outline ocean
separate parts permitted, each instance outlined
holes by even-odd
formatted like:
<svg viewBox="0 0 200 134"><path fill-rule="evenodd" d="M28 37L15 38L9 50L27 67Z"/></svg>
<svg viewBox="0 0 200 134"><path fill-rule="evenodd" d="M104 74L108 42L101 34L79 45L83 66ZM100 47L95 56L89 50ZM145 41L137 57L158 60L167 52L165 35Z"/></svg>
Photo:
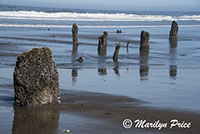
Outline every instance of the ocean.
<svg viewBox="0 0 200 134"><path fill-rule="evenodd" d="M89 28L127 28L127 27L131 28L138 27L166 27L174 20L178 21L180 25L186 26L198 26L200 19L200 12L163 12L131 11L114 11L110 10L106 11L102 10L89 10L67 9L45 8L22 7L6 6L0 6L1 27L2 26L28 27L52 27L58 28L71 27L71 23L77 23L81 26L78 27Z"/></svg>

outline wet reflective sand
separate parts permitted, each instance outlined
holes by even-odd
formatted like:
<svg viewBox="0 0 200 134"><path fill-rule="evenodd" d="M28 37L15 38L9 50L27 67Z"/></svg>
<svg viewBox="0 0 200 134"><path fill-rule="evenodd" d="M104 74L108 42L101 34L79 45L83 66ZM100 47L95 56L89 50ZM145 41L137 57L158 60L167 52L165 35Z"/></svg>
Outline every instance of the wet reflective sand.
<svg viewBox="0 0 200 134"><path fill-rule="evenodd" d="M64 30L60 28L51 28L51 31L44 28L38 28L34 29L9 27L0 29L0 113L1 117L0 126L0 133L26 134L27 133L57 133L61 134L63 129L69 129L74 133L80 133L84 134L101 132L104 133L132 133L132 131L126 131L121 124L124 118L129 118L133 119L140 118L144 118L153 121L159 119L164 122L176 118L190 122L194 124L193 128L186 131L180 129L159 131L155 130L148 130L149 133L195 133L199 134L199 127L198 127L200 108L199 101L200 50L199 43L200 39L198 35L192 33L200 33L199 29L194 27L184 27L180 28L179 37L177 42L169 42L168 37L169 27L149 28L144 28L151 33L150 48L149 56L139 56L139 34L143 28L122 28L123 34L115 34L115 28L107 28L103 29L99 28L94 29L90 28L80 28L79 39L79 49L77 53L72 53L72 48L71 27ZM52 49L57 66L59 70L62 104L50 106L30 108L21 108L13 107L13 98L14 94L12 77L17 55L34 47L43 47L47 46ZM107 57L100 57L97 53L98 37L104 30L109 31ZM118 62L114 63L112 58L116 43L121 43ZM76 62L76 59L81 56L85 59L83 63ZM145 134L145 130L133 129L134 132ZM129 41L129 45L127 50L127 41Z"/></svg>

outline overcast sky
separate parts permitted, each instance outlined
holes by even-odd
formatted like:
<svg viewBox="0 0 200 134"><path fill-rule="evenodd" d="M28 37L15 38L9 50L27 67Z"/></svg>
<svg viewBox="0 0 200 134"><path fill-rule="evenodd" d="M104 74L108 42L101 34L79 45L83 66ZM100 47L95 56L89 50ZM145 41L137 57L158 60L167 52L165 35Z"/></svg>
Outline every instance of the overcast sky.
<svg viewBox="0 0 200 134"><path fill-rule="evenodd" d="M50 7L72 8L87 9L99 9L124 10L158 10L162 11L169 10L179 10L192 11L192 10L196 11L200 11L200 0L0 0L0 4L19 5L31 6Z"/></svg>

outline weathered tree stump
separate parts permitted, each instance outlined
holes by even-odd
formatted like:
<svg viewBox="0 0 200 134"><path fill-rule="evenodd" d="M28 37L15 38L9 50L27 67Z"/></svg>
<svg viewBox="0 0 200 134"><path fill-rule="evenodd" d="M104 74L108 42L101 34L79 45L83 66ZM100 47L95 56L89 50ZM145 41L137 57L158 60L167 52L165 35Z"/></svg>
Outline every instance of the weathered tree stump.
<svg viewBox="0 0 200 134"><path fill-rule="evenodd" d="M177 48L177 44L178 34L178 25L176 21L173 21L171 25L171 28L169 36L170 47L173 48Z"/></svg>
<svg viewBox="0 0 200 134"><path fill-rule="evenodd" d="M105 30L103 34L103 35L99 37L98 50L98 55L101 56L106 56L106 55L107 51L106 53L107 49L107 38L108 34Z"/></svg>
<svg viewBox="0 0 200 134"><path fill-rule="evenodd" d="M51 50L48 48L35 48L27 52L25 52L18 56L15 69L13 76L14 76L14 89L15 93L14 102L15 105L24 106L40 105L44 104L53 103L59 103L60 95L59 83L58 81L59 77L57 69L54 61L53 58Z"/></svg>
<svg viewBox="0 0 200 134"><path fill-rule="evenodd" d="M77 53L78 49L78 44L79 46L78 41L78 26L74 23L72 28L72 32L73 44L73 48L72 53L75 54Z"/></svg>
<svg viewBox="0 0 200 134"><path fill-rule="evenodd" d="M115 51L113 55L113 60L114 62L118 62L118 58L120 47L120 43L116 45Z"/></svg>
<svg viewBox="0 0 200 134"><path fill-rule="evenodd" d="M149 53L149 44L150 34L147 32L143 31L141 32L140 47L140 56L147 56Z"/></svg>
<svg viewBox="0 0 200 134"><path fill-rule="evenodd" d="M171 25L170 35L169 38L170 40L175 39L179 38L178 37L178 25L176 21L173 21Z"/></svg>

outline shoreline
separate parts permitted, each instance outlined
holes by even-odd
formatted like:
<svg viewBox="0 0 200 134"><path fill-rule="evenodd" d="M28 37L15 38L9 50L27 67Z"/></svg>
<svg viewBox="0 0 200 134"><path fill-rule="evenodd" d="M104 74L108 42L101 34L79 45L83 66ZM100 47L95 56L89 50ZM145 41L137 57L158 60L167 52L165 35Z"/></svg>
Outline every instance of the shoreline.
<svg viewBox="0 0 200 134"><path fill-rule="evenodd" d="M38 132L39 133L48 132L52 133L56 131L60 134L63 130L68 129L74 133L84 133L82 134L91 133L95 134L102 133L131 133L135 132L143 134L147 132L150 133L159 133L177 134L181 133L186 134L190 133L197 134L200 132L199 126L200 118L200 114L190 112L157 108L142 106L142 104L147 103L140 100L123 96L118 96L100 93L96 93L83 91L61 90L61 104L52 104L36 107L13 107L14 113L12 132L23 134L31 130L34 133ZM167 128L163 128L160 130L157 128L137 128L135 122L137 120L145 120L148 122L155 122L160 121L160 123L165 122L169 124ZM175 127L171 129L169 128L170 120L176 119L181 122L188 122L192 123L191 128L187 129ZM124 128L122 123L124 119L131 119L133 122L132 128L128 129ZM39 125L45 125L43 129L37 127L36 122L40 120ZM74 120L65 120L66 117L72 118ZM33 126L32 122L35 122ZM54 126L50 125L54 123ZM24 130L24 125L26 127ZM52 126L52 128L48 127Z"/></svg>

